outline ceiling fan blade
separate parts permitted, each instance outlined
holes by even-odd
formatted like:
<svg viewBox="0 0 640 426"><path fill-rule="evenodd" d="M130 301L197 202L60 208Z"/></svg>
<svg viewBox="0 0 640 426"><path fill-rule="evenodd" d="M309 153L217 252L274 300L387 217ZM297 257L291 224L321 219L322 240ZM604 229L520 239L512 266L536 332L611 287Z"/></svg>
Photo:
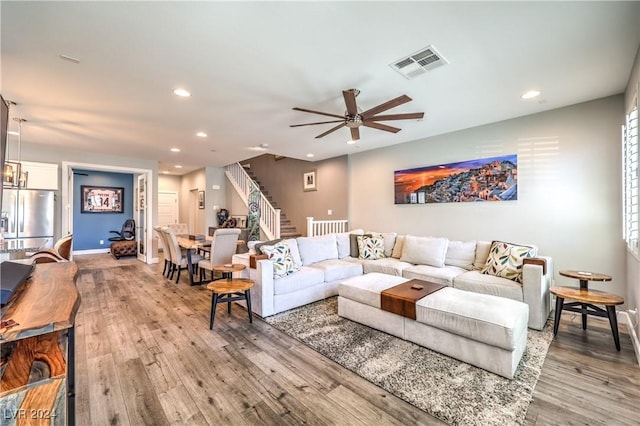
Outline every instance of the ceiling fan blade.
<svg viewBox="0 0 640 426"><path fill-rule="evenodd" d="M350 128L351 134L351 140L354 141L358 140L360 139L359 128Z"/></svg>
<svg viewBox="0 0 640 426"><path fill-rule="evenodd" d="M345 126L346 126L346 122L343 122L337 126L315 137L317 140L317 138L321 138Z"/></svg>
<svg viewBox="0 0 640 426"><path fill-rule="evenodd" d="M310 123L302 124L290 125L290 127L297 127L313 125L324 124L333 123L344 122L345 120L343 119L341 120L335 120L331 121L319 122Z"/></svg>
<svg viewBox="0 0 640 426"><path fill-rule="evenodd" d="M354 116L358 114L356 102L356 92L353 90L346 90L342 91L346 106L347 114L351 116Z"/></svg>
<svg viewBox="0 0 640 426"><path fill-rule="evenodd" d="M365 126L394 133L396 133L400 131L402 129L394 127L374 122L368 121L361 123Z"/></svg>
<svg viewBox="0 0 640 426"><path fill-rule="evenodd" d="M393 120L416 119L422 119L424 116L424 112L420 112L418 113L409 113L399 114L379 115L371 117L364 119L364 121L388 121Z"/></svg>
<svg viewBox="0 0 640 426"><path fill-rule="evenodd" d="M365 118L369 118L379 113L393 108L403 104L411 101L412 99L406 95L402 95L398 97L379 105L368 110L362 113L361 117Z"/></svg>
<svg viewBox="0 0 640 426"><path fill-rule="evenodd" d="M311 113L323 115L333 117L340 118L344 119L344 116L340 115L322 112L306 109L295 107L294 106L293 110Z"/></svg>

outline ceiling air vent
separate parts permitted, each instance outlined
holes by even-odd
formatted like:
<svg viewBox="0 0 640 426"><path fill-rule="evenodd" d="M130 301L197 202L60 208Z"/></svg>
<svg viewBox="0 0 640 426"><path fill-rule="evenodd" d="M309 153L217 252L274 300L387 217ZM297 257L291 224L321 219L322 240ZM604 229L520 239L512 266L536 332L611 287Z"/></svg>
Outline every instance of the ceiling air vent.
<svg viewBox="0 0 640 426"><path fill-rule="evenodd" d="M448 62L434 47L430 45L406 57L393 62L390 66L397 71L407 79L412 79L418 76L448 63Z"/></svg>

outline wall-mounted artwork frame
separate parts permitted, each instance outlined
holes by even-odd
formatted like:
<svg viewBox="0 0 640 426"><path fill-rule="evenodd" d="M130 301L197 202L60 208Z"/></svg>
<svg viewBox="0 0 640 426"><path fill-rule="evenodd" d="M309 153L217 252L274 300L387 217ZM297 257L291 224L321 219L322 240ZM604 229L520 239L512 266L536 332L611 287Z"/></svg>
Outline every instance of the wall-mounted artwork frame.
<svg viewBox="0 0 640 426"><path fill-rule="evenodd" d="M200 209L204 209L205 207L205 191L198 191L198 208Z"/></svg>
<svg viewBox="0 0 640 426"><path fill-rule="evenodd" d="M317 169L313 169L315 170L308 171L303 173L303 191L317 191Z"/></svg>
<svg viewBox="0 0 640 426"><path fill-rule="evenodd" d="M124 213L124 187L93 186L87 185L81 185L81 213Z"/></svg>
<svg viewBox="0 0 640 426"><path fill-rule="evenodd" d="M416 204L462 202L498 201L510 201L517 200L517 154L502 156L402 170L394 171L395 204Z"/></svg>

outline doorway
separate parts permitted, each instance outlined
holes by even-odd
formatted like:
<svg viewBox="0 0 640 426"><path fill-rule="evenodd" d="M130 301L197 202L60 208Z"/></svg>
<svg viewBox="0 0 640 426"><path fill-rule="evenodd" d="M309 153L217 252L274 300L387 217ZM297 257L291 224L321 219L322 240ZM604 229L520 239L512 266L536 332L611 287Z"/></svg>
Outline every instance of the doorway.
<svg viewBox="0 0 640 426"><path fill-rule="evenodd" d="M153 170L94 164L66 162L62 161L62 188L61 195L62 211L61 230L62 235L66 235L73 232L74 193L73 189L74 178L73 169L92 170L119 173L129 173L134 174L136 181L139 176L144 176L144 182L146 182L145 199L145 209L143 213L143 221L142 228L137 229L143 237L140 243L149 248L153 247L153 233L148 230L152 226L153 220L153 212L155 200L153 194ZM144 251L144 253L138 258L142 261L149 264L157 262L157 257L153 257L154 249ZM137 205L137 197L133 197L134 201Z"/></svg>

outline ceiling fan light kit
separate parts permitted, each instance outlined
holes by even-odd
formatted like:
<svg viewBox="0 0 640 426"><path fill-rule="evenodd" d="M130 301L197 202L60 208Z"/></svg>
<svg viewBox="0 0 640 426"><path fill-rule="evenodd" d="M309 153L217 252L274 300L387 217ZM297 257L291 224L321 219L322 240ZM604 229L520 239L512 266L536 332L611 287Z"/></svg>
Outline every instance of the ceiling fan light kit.
<svg viewBox="0 0 640 426"><path fill-rule="evenodd" d="M377 121L387 121L411 119L422 119L425 112L395 114L377 115L381 113L411 101L412 99L406 95L402 95L396 98L390 100L363 112L357 105L356 98L360 92L358 89L349 89L342 92L346 107L345 113L341 115L294 107L293 110L327 116L337 118L338 120L327 121L290 125L290 127L296 127L334 123L341 123L315 137L317 139L321 138L343 127L349 127L351 134L351 140L355 141L360 139L359 128L363 126L394 133L398 132L402 129L379 123Z"/></svg>

